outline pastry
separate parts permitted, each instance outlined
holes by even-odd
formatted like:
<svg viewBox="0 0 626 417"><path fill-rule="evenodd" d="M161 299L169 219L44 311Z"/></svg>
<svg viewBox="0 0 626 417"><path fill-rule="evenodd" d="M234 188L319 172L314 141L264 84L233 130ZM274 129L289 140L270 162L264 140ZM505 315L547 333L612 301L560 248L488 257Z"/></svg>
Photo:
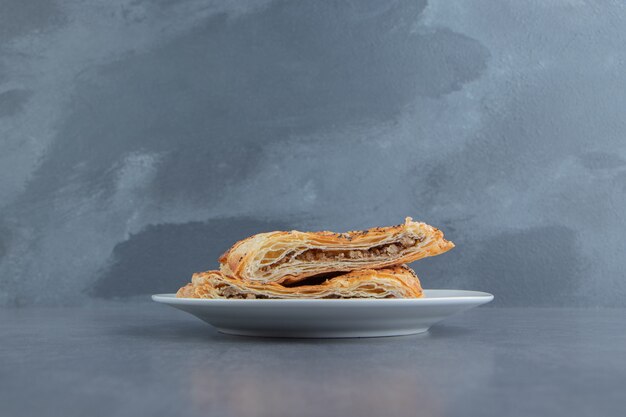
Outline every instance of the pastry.
<svg viewBox="0 0 626 417"><path fill-rule="evenodd" d="M241 299L255 299L334 298L417 298L422 296L422 289L418 278L411 269L404 265L375 270L367 269L346 273L327 279L323 283L315 285L303 285L288 287L274 283L263 284L255 282L247 282L234 278L226 276L219 271L210 271L195 273L192 277L192 282L179 289L176 296L180 298Z"/></svg>
<svg viewBox="0 0 626 417"><path fill-rule="evenodd" d="M363 231L353 231L345 233L321 232L278 231L258 234L238 242L220 258L220 270L224 275L255 283L265 284L276 283L287 285L295 283L315 275L333 272L378 269L412 262L422 258L442 254L455 246L452 242L445 240L441 231L427 224L413 221L408 216L404 224L388 227L378 227Z"/></svg>

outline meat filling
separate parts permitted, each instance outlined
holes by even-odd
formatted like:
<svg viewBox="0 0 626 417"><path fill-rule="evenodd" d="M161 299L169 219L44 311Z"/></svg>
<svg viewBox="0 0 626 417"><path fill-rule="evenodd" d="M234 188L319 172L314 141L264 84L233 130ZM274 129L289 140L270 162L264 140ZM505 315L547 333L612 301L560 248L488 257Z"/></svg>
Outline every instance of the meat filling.
<svg viewBox="0 0 626 417"><path fill-rule="evenodd" d="M264 295L250 294L252 293L242 294L236 289L230 286L222 286L218 288L218 290L220 295L225 298L232 299L267 299L268 297Z"/></svg>
<svg viewBox="0 0 626 417"><path fill-rule="evenodd" d="M397 242L378 246L365 250L332 250L310 249L296 256L295 259L307 261L339 260L344 259L362 259L381 256L393 256L410 247L414 246L417 240L405 235ZM286 257L281 260L285 262Z"/></svg>
<svg viewBox="0 0 626 417"><path fill-rule="evenodd" d="M355 249L357 250L333 250L309 249L295 256L295 259L308 262L313 261L339 260L344 259L365 259L373 257L386 256L394 256L408 248L413 246L423 239L407 236L403 236L399 241L392 243L381 245L365 250ZM287 255L270 265L261 268L261 271L266 271L294 259L293 255Z"/></svg>

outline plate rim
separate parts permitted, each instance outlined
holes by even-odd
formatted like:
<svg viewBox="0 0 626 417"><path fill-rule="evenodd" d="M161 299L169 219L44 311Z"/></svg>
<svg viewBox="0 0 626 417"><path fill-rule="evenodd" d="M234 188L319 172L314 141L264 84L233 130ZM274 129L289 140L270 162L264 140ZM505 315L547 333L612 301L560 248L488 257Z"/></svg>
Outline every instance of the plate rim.
<svg viewBox="0 0 626 417"><path fill-rule="evenodd" d="M290 305L307 304L311 303L316 304L348 305L352 304L395 305L421 305L445 302L450 303L482 302L481 304L490 302L494 299L494 295L490 293L481 291L452 289L426 289L423 291L459 291L465 293L465 295L447 296L432 298L412 298L390 299L372 299L364 298L342 299L243 299L208 299L186 298L177 298L175 293L164 293L151 295L151 299L155 302L164 304L175 305L215 305L219 304L226 305L254 305L258 306L263 305Z"/></svg>

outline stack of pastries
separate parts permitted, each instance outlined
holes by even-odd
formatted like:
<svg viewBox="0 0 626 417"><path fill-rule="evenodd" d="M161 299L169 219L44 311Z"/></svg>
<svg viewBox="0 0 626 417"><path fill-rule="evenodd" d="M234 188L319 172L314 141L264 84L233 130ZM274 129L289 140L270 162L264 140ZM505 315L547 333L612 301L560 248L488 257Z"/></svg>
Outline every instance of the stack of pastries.
<svg viewBox="0 0 626 417"><path fill-rule="evenodd" d="M191 282L178 290L177 297L187 298L237 299L351 298L420 298L423 293L418 277L406 264L422 258L439 255L454 247L453 243L445 239L441 231L427 224L414 221L408 216L404 224L388 227L378 227L363 231L353 231L345 233L320 232L278 231L258 234L238 242L219 258L220 269L193 274Z"/></svg>

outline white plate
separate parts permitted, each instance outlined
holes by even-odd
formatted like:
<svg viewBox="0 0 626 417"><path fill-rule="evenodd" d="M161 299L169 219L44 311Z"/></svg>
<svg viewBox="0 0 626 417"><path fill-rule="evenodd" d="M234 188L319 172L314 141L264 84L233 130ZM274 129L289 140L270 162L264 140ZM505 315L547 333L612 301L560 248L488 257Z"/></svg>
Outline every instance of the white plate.
<svg viewBox="0 0 626 417"><path fill-rule="evenodd" d="M434 324L452 315L473 307L490 302L493 298L492 294L474 291L454 290L424 290L424 297L417 299L304 299L270 300L259 299L241 300L176 298L174 294L153 295L152 299L190 313L213 326L223 333L248 336L326 338L367 337L398 336L425 332Z"/></svg>

